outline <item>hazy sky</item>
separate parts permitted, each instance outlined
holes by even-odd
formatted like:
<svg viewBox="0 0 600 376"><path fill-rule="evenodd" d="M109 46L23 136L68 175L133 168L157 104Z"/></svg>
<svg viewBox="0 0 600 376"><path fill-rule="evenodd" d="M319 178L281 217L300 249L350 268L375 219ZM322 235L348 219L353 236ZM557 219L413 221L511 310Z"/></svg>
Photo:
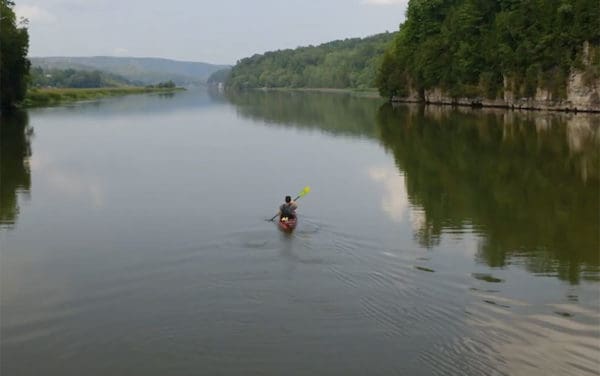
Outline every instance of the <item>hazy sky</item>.
<svg viewBox="0 0 600 376"><path fill-rule="evenodd" d="M223 64L232 64L241 58L270 50L295 47L351 37L362 37L386 31L396 31L404 18L407 0L221 0L217 1L195 0L16 0L16 14L30 19L30 56L93 56L98 55L152 57L158 57Z"/></svg>

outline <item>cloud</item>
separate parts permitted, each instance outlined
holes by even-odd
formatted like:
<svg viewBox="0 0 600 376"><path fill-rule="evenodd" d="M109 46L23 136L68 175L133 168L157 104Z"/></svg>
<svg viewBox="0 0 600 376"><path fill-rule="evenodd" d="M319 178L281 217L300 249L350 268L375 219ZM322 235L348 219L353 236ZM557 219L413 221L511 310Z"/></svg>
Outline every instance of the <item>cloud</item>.
<svg viewBox="0 0 600 376"><path fill-rule="evenodd" d="M30 158L30 167L35 174L57 193L62 194L70 198L78 198L83 200L89 204L93 209L99 209L103 207L105 202L104 195L104 191L101 184L101 180L96 176L70 171L57 167L51 156L38 153Z"/></svg>
<svg viewBox="0 0 600 376"><path fill-rule="evenodd" d="M404 176L398 174L398 172L390 168L378 167L372 167L368 169L368 174L373 181L382 183L385 189L385 194L382 200L381 205L382 210L388 214L393 221L402 222L409 209L409 203L405 183Z"/></svg>
<svg viewBox="0 0 600 376"><path fill-rule="evenodd" d="M19 18L23 17L34 23L54 23L58 20L53 14L42 8L38 6L34 5L21 5L17 4L14 9L17 16Z"/></svg>

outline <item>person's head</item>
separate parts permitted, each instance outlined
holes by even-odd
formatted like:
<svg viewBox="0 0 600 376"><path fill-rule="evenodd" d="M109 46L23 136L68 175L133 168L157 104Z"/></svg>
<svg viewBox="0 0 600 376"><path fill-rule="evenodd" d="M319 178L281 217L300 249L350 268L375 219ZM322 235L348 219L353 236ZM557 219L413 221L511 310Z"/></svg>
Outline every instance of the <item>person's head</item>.
<svg viewBox="0 0 600 376"><path fill-rule="evenodd" d="M291 196L286 196L285 198L285 202L288 203L292 202L291 201Z"/></svg>

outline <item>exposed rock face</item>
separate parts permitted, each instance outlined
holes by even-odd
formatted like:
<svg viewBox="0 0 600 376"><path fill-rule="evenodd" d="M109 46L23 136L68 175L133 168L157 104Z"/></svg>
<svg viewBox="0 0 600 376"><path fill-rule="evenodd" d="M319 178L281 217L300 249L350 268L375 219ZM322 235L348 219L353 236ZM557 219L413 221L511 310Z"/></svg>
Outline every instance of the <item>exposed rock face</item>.
<svg viewBox="0 0 600 376"><path fill-rule="evenodd" d="M566 111L600 112L600 80L594 80L591 85L586 85L583 78L583 73L579 72L575 72L570 75L567 84L567 98L563 100L554 100L550 91L538 88L534 97L524 98L515 98L511 90L505 90L502 99L470 98L452 97L444 93L441 89L437 88L430 90L425 90L423 97L419 97L415 91L411 91L411 95L407 97L394 97L391 101L400 102L424 102L430 104L457 105L492 107L500 107L518 109Z"/></svg>
<svg viewBox="0 0 600 376"><path fill-rule="evenodd" d="M534 97L518 98L511 89L513 86L509 78L504 77L504 88L503 97L498 99L490 99L479 97L470 98L466 97L452 97L439 88L425 90L422 95L411 89L409 97L393 97L392 102L422 102L430 104L435 104L486 107L498 107L518 109L565 111L600 112L600 78L586 80L584 71L573 70L569 76L566 85L566 99L553 98L551 91L540 88L537 89ZM589 43L585 42L583 48L583 62L586 67L591 64Z"/></svg>
<svg viewBox="0 0 600 376"><path fill-rule="evenodd" d="M584 85L583 73L572 73L568 80L567 90L567 99L575 108L587 108L599 110L600 108L600 80L595 80L591 86Z"/></svg>

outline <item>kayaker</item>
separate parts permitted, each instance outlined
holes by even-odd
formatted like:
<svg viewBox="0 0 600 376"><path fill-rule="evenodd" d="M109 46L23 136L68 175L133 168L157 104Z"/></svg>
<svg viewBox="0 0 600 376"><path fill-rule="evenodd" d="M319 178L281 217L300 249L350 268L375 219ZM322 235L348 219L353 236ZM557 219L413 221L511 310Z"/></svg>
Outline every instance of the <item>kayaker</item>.
<svg viewBox="0 0 600 376"><path fill-rule="evenodd" d="M286 196L285 199L285 203L280 206L278 216L279 214L280 219L284 219L285 218L290 219L294 219L296 216L295 211L298 207L298 206L295 201L292 200L291 196Z"/></svg>

